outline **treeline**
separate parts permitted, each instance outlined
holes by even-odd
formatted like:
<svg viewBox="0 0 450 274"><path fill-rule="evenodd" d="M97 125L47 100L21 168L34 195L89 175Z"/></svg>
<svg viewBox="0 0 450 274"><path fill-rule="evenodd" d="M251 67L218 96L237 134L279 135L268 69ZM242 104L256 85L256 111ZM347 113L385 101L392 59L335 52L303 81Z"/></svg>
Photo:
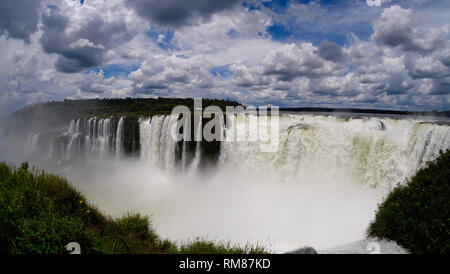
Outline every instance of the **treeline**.
<svg viewBox="0 0 450 274"><path fill-rule="evenodd" d="M113 116L117 117L124 116L130 117L151 116L155 114L169 114L175 106L182 105L193 109L194 105L194 99L190 98L158 98L135 98L93 99L53 101L31 105L11 114L7 119L7 124L15 129L20 128L33 131L33 127L44 128L53 128L59 126L66 125L72 119L78 117L90 117L95 116L102 118ZM211 105L218 106L225 110L225 106L236 106L241 104L234 101L214 99L203 99L203 107Z"/></svg>
<svg viewBox="0 0 450 274"><path fill-rule="evenodd" d="M343 108L287 108L280 108L280 111L284 111L307 112L335 112L356 113L379 114L401 115L422 116L450 117L450 111L401 111L393 110L371 109L365 109Z"/></svg>

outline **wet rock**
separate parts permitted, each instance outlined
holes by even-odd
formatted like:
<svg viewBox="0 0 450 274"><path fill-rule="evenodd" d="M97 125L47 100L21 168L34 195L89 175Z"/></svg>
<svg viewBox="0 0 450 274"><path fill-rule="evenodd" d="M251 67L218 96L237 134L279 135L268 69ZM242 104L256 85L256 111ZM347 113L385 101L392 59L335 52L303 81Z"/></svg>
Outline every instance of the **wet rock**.
<svg viewBox="0 0 450 274"><path fill-rule="evenodd" d="M311 247L306 246L286 253L287 254L317 254L317 251L312 247Z"/></svg>

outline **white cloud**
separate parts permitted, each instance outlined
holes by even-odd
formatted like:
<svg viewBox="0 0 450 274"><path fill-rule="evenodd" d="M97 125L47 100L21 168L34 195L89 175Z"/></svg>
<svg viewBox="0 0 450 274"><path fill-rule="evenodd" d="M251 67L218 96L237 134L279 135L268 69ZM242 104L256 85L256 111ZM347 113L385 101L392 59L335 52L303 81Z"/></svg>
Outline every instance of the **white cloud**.
<svg viewBox="0 0 450 274"><path fill-rule="evenodd" d="M331 9L317 0L307 4L289 3L283 15L252 1L260 9L249 9L240 5L225 5L223 9L205 11L204 16L197 12L203 8L194 7L181 24L154 22L156 17L143 16L133 7L125 5L125 0L88 0L83 5L71 0L41 0L41 7L30 9L30 20L23 21L24 32L13 34L10 21L0 20L0 115L4 115L25 105L46 100L125 96L168 96L234 98L244 103L323 106L356 106L390 108L449 108L450 60L449 25L443 13L447 10L442 3L435 8L429 3L411 3L402 7L385 3L380 7L368 7L364 1L356 2L347 8L341 6ZM272 40L266 29L275 23L286 25L295 35L289 42ZM118 65L135 70L128 75L126 71L118 77L108 76L108 65ZM335 34L348 36L347 44L331 39ZM218 67L226 72L224 76L213 76L210 70ZM360 26L369 28L370 32L361 38L351 32L364 33ZM318 36L310 41L311 33ZM157 34L148 35L149 30ZM45 8L48 4L56 7Z"/></svg>
<svg viewBox="0 0 450 274"><path fill-rule="evenodd" d="M382 13L379 19L374 22L374 33L372 37L380 44L392 47L397 47L404 51L432 51L439 47L446 39L448 35L448 31L446 28L440 29L431 28L424 31L414 27L414 12L410 9L404 9L401 7L396 5L385 9Z"/></svg>

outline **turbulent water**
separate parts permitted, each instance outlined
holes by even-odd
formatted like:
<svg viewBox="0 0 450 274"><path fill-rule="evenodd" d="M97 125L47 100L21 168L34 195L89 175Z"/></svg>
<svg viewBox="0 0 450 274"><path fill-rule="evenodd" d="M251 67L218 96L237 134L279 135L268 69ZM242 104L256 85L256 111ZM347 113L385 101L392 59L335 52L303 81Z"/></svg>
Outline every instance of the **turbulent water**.
<svg viewBox="0 0 450 274"><path fill-rule="evenodd" d="M269 244L276 251L286 251L304 245L310 245L323 250L362 239L379 203L390 189L412 175L428 161L434 159L441 149L450 149L450 128L447 124L407 118L371 117L345 117L305 114L282 114L280 119L278 148L273 152L265 152L260 148L271 140L258 141L220 142L216 164L207 168L202 167L203 142L196 142L189 158L189 146L180 145L171 138L171 129L177 119L170 116L157 116L139 119L139 154L131 157L125 153L126 119L98 119L94 118L73 120L66 131L48 142L42 157L68 167L58 171L68 177L91 199L108 213L117 216L131 210L151 215L157 230L162 236L177 240L184 240L198 236L244 243L249 241ZM260 123L249 129L245 126L251 116L225 119L221 133L225 136L235 133L249 136L267 130L268 123ZM41 132L29 134L28 140L29 152L36 153L39 149ZM81 158L90 165L67 164L70 160Z"/></svg>

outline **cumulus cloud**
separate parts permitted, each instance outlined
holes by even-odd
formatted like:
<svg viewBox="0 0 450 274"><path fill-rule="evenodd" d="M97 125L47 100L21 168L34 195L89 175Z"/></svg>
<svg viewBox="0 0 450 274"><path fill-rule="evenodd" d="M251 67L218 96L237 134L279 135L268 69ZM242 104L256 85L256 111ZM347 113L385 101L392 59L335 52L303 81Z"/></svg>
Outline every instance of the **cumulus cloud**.
<svg viewBox="0 0 450 274"><path fill-rule="evenodd" d="M21 39L30 44L30 35L36 32L42 6L42 1L38 0L16 0L14 1L0 1L0 35L3 34L11 38Z"/></svg>
<svg viewBox="0 0 450 274"><path fill-rule="evenodd" d="M84 81L81 82L79 86L80 90L83 92L99 94L105 93L104 92L114 83L115 79L113 78L105 79L103 70L100 70L98 73L94 71L89 72L84 78Z"/></svg>
<svg viewBox="0 0 450 274"><path fill-rule="evenodd" d="M254 88L260 86L265 86L269 85L271 81L269 77L263 75L263 70L262 66L258 66L250 68L243 64L239 62L230 66L230 70L234 76L233 83L239 87L244 88Z"/></svg>
<svg viewBox="0 0 450 274"><path fill-rule="evenodd" d="M129 77L133 82L134 93L168 95L173 92L178 93L188 91L193 91L193 89L201 89L212 88L212 76L209 72L207 63L203 60L198 58L185 58L173 55L169 56L163 55L158 55L152 57L145 61L139 69L131 73Z"/></svg>
<svg viewBox="0 0 450 274"><path fill-rule="evenodd" d="M406 63L408 69L411 76L416 79L427 78L442 78L448 76L450 76L450 72L449 68L444 65L441 61L434 57L435 56L429 55L431 56L409 56Z"/></svg>
<svg viewBox="0 0 450 274"><path fill-rule="evenodd" d="M52 11L48 14L43 14L42 18L43 34L40 41L45 52L58 54L58 59L55 64L56 67L60 72L71 73L79 72L87 68L96 67L101 66L107 57L109 50L133 38L135 34L129 30L124 22L118 20L110 22L106 22L100 15L96 15L81 23L80 29L68 31L70 20L68 16L62 14L57 11Z"/></svg>
<svg viewBox="0 0 450 274"><path fill-rule="evenodd" d="M216 0L212 1L208 0L193 0L189 1L179 0L166 0L162 1L154 0L125 0L126 4L136 10L137 13L142 17L147 19L152 22L163 26L178 27L197 23L203 21L209 20L213 14L225 10L230 9L236 5L240 0Z"/></svg>
<svg viewBox="0 0 450 274"><path fill-rule="evenodd" d="M372 36L375 41L380 44L392 47L397 47L405 51L433 51L443 43L447 38L448 31L433 28L422 31L414 27L414 13L412 9L405 9L396 5L385 9L384 10L379 18L373 23L374 32Z"/></svg>
<svg viewBox="0 0 450 274"><path fill-rule="evenodd" d="M263 74L268 75L276 75L280 81L290 81L297 77L303 76L311 78L339 74L343 73L345 69L342 67L332 62L326 60L315 53L319 50L310 43L302 43L299 47L294 44L288 44L275 51L271 51L263 61Z"/></svg>
<svg viewBox="0 0 450 274"><path fill-rule="evenodd" d="M319 56L320 56L326 60L337 62L343 61L345 57L341 47L334 42L331 42L326 39L320 43L318 52Z"/></svg>

